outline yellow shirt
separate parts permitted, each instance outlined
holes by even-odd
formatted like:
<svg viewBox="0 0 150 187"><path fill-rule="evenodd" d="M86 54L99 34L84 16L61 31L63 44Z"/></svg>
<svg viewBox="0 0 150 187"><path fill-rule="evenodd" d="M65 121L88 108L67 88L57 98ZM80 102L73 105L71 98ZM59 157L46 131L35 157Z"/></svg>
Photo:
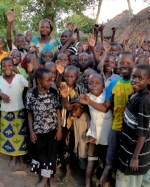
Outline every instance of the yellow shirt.
<svg viewBox="0 0 150 187"><path fill-rule="evenodd" d="M1 64L1 60L5 57L8 57L10 55L8 53L2 50L2 52L1 50L2 54L0 54L0 62Z"/></svg>

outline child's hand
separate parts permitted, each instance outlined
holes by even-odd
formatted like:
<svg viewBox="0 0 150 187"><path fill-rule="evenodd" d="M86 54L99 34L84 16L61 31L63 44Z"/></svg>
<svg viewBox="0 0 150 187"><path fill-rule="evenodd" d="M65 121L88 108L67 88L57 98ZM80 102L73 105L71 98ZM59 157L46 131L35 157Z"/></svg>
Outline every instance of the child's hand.
<svg viewBox="0 0 150 187"><path fill-rule="evenodd" d="M102 24L98 29L98 31L101 31L99 32L103 31L103 30L105 26L103 23Z"/></svg>
<svg viewBox="0 0 150 187"><path fill-rule="evenodd" d="M65 140L66 145L68 145L70 140L70 133L69 131Z"/></svg>
<svg viewBox="0 0 150 187"><path fill-rule="evenodd" d="M88 38L88 42L90 47L95 47L96 41L96 39L93 34L89 34Z"/></svg>
<svg viewBox="0 0 150 187"><path fill-rule="evenodd" d="M77 28L79 27L75 28L74 33L79 33L79 28Z"/></svg>
<svg viewBox="0 0 150 187"><path fill-rule="evenodd" d="M82 47L84 52L86 52L88 49L88 45L89 47L88 42L81 42Z"/></svg>
<svg viewBox="0 0 150 187"><path fill-rule="evenodd" d="M110 29L114 32L117 32L115 31L119 28L115 27L113 27Z"/></svg>
<svg viewBox="0 0 150 187"><path fill-rule="evenodd" d="M7 20L10 24L11 23L14 21L15 16L14 11L10 10L7 12Z"/></svg>
<svg viewBox="0 0 150 187"><path fill-rule="evenodd" d="M70 23L67 23L66 27L68 28L70 32L73 32L74 28L74 25L76 25L72 22L68 22Z"/></svg>
<svg viewBox="0 0 150 187"><path fill-rule="evenodd" d="M56 68L56 69L61 76L64 72L65 68L65 67L61 62L60 60L56 60L55 64Z"/></svg>
<svg viewBox="0 0 150 187"><path fill-rule="evenodd" d="M110 48L110 44L109 41L104 39L103 42L103 47L106 52L109 52Z"/></svg>
<svg viewBox="0 0 150 187"><path fill-rule="evenodd" d="M39 47L36 47L36 57L39 58L40 58L40 56Z"/></svg>
<svg viewBox="0 0 150 187"><path fill-rule="evenodd" d="M141 47L146 51L148 51L148 44L147 43L143 43Z"/></svg>
<svg viewBox="0 0 150 187"><path fill-rule="evenodd" d="M36 52L36 47L34 46L30 46L29 49L29 53L31 54L35 52Z"/></svg>
<svg viewBox="0 0 150 187"><path fill-rule="evenodd" d="M129 166L132 171L137 171L138 169L139 162L138 158L132 158L130 162L130 165Z"/></svg>
<svg viewBox="0 0 150 187"><path fill-rule="evenodd" d="M96 144L94 143L96 143L96 139L91 136L89 136L88 141L88 142Z"/></svg>
<svg viewBox="0 0 150 187"><path fill-rule="evenodd" d="M37 140L37 137L34 131L31 131L30 134L30 139L33 144L35 144Z"/></svg>
<svg viewBox="0 0 150 187"><path fill-rule="evenodd" d="M67 98L69 95L72 89L68 90L68 88L66 84L61 83L60 85L59 92L60 90L60 94L63 98Z"/></svg>
<svg viewBox="0 0 150 187"><path fill-rule="evenodd" d="M98 31L99 25L97 24L93 24L95 25L92 25L94 29L94 30Z"/></svg>
<svg viewBox="0 0 150 187"><path fill-rule="evenodd" d="M79 102L82 104L84 104L88 105L90 101L89 96L85 94L81 94L79 98Z"/></svg>
<svg viewBox="0 0 150 187"><path fill-rule="evenodd" d="M57 133L56 134L54 139L57 139L55 140L60 141L62 138L62 129L58 129Z"/></svg>
<svg viewBox="0 0 150 187"><path fill-rule="evenodd" d="M3 103L9 103L10 101L10 97L7 95L1 92L0 95L1 99L5 102Z"/></svg>
<svg viewBox="0 0 150 187"><path fill-rule="evenodd" d="M133 33L129 32L131 33L127 33L125 36L125 41L128 42L131 38L131 34Z"/></svg>
<svg viewBox="0 0 150 187"><path fill-rule="evenodd" d="M13 70L16 74L20 74L20 73L16 66L14 64L13 69Z"/></svg>
<svg viewBox="0 0 150 187"><path fill-rule="evenodd" d="M141 44L143 41L143 36L142 32L139 32L138 35L138 40Z"/></svg>

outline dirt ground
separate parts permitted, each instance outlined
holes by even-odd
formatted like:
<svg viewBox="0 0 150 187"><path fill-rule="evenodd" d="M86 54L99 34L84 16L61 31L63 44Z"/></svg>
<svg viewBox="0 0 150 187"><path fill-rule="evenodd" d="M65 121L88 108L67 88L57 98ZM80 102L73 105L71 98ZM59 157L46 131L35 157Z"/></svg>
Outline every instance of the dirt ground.
<svg viewBox="0 0 150 187"><path fill-rule="evenodd" d="M39 181L39 177L38 174L31 173L30 170L30 166L29 166L25 169L21 169L20 167L19 160L15 169L16 170L11 170L8 165L10 161L10 157L7 156L0 153L0 187L36 187L36 185ZM69 178L68 182L63 182L60 178L64 176L64 172L62 169L60 174L60 172L58 172L56 173L55 178L56 183L58 187L84 187L85 185L85 172L83 172L80 168L76 160L73 164L72 169L72 177ZM93 187L100 187L100 184L99 179L98 181L94 175L93 182Z"/></svg>

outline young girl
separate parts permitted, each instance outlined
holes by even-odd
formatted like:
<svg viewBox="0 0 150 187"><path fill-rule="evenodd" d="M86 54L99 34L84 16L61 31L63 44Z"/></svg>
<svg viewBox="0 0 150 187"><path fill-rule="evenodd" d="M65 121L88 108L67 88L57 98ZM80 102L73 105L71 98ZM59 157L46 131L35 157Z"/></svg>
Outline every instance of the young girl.
<svg viewBox="0 0 150 187"><path fill-rule="evenodd" d="M17 159L17 156L20 156L20 163L22 168L26 165L23 162L22 155L24 155L27 153L26 144L26 127L24 113L24 107L22 98L22 94L24 89L24 87L28 87L28 82L22 75L18 74L13 74L13 59L9 57L6 57L2 59L1 64L2 72L5 74L2 76L0 76L0 98L2 99L1 108L1 119L0 124L1 122L0 141L0 152L4 154L12 156L12 159L9 165L10 165L11 168L15 168L16 163Z"/></svg>
<svg viewBox="0 0 150 187"><path fill-rule="evenodd" d="M31 141L34 145L33 146L33 156L31 166L31 172L36 172L43 177L41 182L36 186L40 187L44 187L47 183L50 178L50 186L55 187L54 180L54 176L56 168L57 146L57 141L61 139L62 130L61 129L61 118L60 111L59 107L60 107L59 101L57 97L57 91L51 87L52 81L52 75L47 68L40 68L35 71L35 78L37 86L27 94L27 102L26 107L28 111L28 117L30 133L30 137Z"/></svg>
<svg viewBox="0 0 150 187"><path fill-rule="evenodd" d="M98 105L99 107L99 103L103 103L105 99L105 91L103 91L104 85L103 77L100 75L96 73L94 73L89 77L88 82L88 86L90 93L87 95L81 95L80 98L80 103L88 105L91 117L90 126L90 127L86 135L89 137L88 161L88 164L86 172L86 187L90 187L91 180L96 162L99 157L103 164L103 168L104 168L106 161L105 162L108 144L108 139L109 131L111 130L112 120L113 116L110 110L106 113L100 111Z"/></svg>

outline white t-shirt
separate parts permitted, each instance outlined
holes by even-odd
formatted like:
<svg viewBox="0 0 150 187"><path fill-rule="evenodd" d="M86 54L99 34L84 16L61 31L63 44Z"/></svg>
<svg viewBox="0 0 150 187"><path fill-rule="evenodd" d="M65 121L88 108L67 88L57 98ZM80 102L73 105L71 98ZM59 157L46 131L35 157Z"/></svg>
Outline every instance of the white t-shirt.
<svg viewBox="0 0 150 187"><path fill-rule="evenodd" d="M113 118L112 111L110 110L109 109L107 113L101 112L92 107L93 106L88 105L91 117L90 126L86 135L87 136L91 136L96 139L96 144L107 145L108 145L108 136L111 129ZM103 91L101 95L97 97L95 96L90 93L88 95L91 100L97 103L104 103L105 99L105 91Z"/></svg>
<svg viewBox="0 0 150 187"><path fill-rule="evenodd" d="M14 111L18 111L24 108L23 99L22 100L22 95L24 88L24 87L28 87L28 81L20 74L15 74L15 76L10 84L2 77L4 76L0 76L0 91L5 94L9 96L10 98L10 102L8 103L4 103L2 99L1 106L0 110L3 111L9 112Z"/></svg>

